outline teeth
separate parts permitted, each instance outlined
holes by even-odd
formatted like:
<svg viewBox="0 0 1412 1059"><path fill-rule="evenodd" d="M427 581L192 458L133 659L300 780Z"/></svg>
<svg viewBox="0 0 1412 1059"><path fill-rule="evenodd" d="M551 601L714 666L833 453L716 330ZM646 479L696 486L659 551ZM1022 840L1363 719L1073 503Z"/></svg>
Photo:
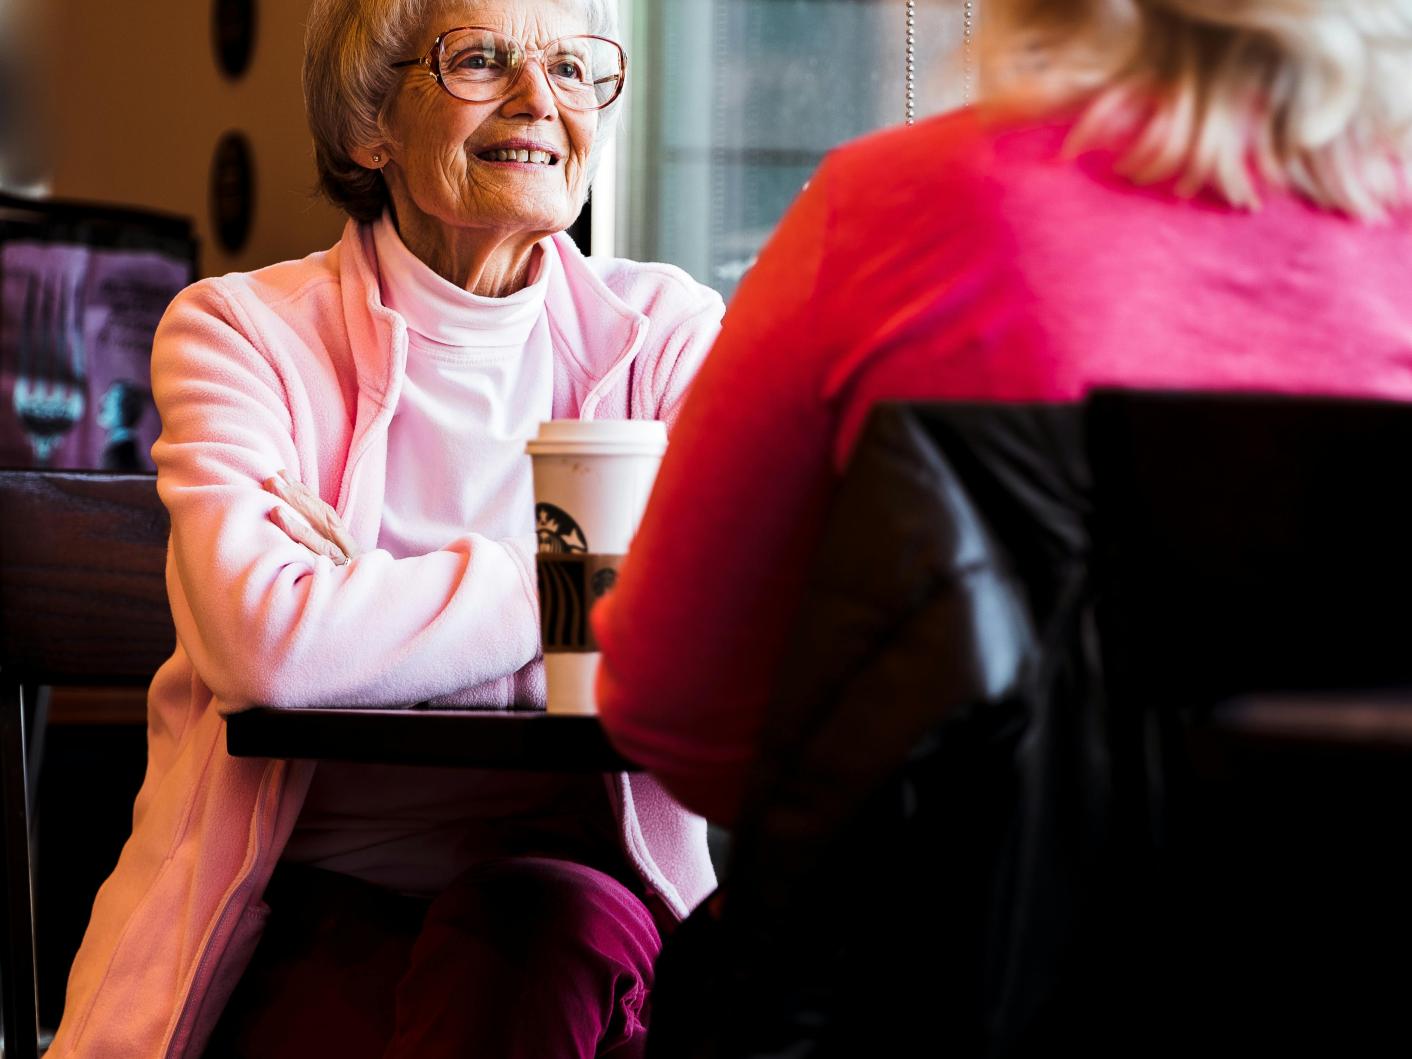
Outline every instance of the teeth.
<svg viewBox="0 0 1412 1059"><path fill-rule="evenodd" d="M481 153L481 157L494 161L500 161L525 162L548 165L552 163L553 156L548 151L521 149L495 149Z"/></svg>

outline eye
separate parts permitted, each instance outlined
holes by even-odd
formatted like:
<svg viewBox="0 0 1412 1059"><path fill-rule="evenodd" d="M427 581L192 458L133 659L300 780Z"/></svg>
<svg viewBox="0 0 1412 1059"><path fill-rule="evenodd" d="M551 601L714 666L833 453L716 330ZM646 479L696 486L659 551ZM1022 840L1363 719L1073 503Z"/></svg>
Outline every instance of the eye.
<svg viewBox="0 0 1412 1059"><path fill-rule="evenodd" d="M459 72L496 71L503 69L503 63L495 51L484 49L465 49L450 57L445 67L450 71Z"/></svg>
<svg viewBox="0 0 1412 1059"><path fill-rule="evenodd" d="M587 80L587 73L585 64L580 58L573 56L558 56L548 66L549 73L556 78L578 82L583 82Z"/></svg>

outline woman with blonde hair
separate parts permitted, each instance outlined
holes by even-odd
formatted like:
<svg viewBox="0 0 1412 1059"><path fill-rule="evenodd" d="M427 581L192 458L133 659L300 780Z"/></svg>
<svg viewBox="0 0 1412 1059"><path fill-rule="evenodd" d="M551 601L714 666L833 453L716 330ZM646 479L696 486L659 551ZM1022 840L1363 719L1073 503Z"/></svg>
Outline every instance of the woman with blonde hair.
<svg viewBox="0 0 1412 1059"><path fill-rule="evenodd" d="M603 724L624 752L650 767L685 804L726 825L735 819L770 688L832 488L869 408L882 399L1057 401L1077 398L1096 385L1359 395L1412 400L1412 0L995 0L986 9L982 104L863 138L831 153L792 207L740 287L684 410L622 580L594 616L604 659L598 686Z"/></svg>
<svg viewBox="0 0 1412 1059"><path fill-rule="evenodd" d="M1024 844L1034 817L1017 808L1009 876L981 881L990 851L967 857L967 825L1008 817L1003 767L983 773L999 789L947 785L935 770L885 787L877 815L837 801L820 776L845 731L853 742L838 787L873 778L868 695L925 681L901 663L927 636L863 594L806 582L842 472L868 411L881 400L1072 402L1098 386L1346 395L1412 401L1412 3L1407 0L995 0L983 6L985 99L980 105L850 143L826 158L745 277L685 407L619 586L593 614L603 660L598 687L602 724L622 750L647 766L688 806L741 832L740 889L707 901L672 941L659 969L653 1055L980 1054L1228 1054L1205 1010L1148 1005L1163 986L1131 921L1085 933L1069 960L1070 926L1126 888L1086 874L1091 817L1065 818L1045 835L1063 848L1037 865ZM757 777L751 770L764 744L793 766L768 708L781 660L804 661L836 645L790 643L808 589L829 620L867 644L869 668L830 693L856 709L830 728L837 700L781 701L784 726L817 703L821 734L798 772ZM844 582L905 580L918 556L863 556L854 565L833 551ZM853 832L819 852L816 827L855 809L874 847ZM1015 723L1016 770L1046 732ZM742 797L778 778L781 790L742 821ZM957 773L988 751L964 724ZM908 831L917 818L955 822L942 838ZM905 628L880 648L868 623L894 619ZM1018 910L1026 916L1012 935L985 925ZM1367 1006L1391 1017L1399 1010L1393 989ZM1305 923L1291 922L1289 946L1301 946ZM771 859L759 849L773 838L785 850ZM1078 796L1104 798L1099 781Z"/></svg>

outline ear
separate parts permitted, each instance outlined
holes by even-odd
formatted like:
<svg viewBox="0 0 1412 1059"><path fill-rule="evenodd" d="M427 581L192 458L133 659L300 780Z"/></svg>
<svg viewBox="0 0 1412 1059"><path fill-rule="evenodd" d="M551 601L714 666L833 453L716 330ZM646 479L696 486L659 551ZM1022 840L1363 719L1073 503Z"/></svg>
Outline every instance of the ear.
<svg viewBox="0 0 1412 1059"><path fill-rule="evenodd" d="M391 159L391 149L388 143L378 143L372 145L355 148L351 153L353 160L359 165L368 169L379 170L385 167Z"/></svg>

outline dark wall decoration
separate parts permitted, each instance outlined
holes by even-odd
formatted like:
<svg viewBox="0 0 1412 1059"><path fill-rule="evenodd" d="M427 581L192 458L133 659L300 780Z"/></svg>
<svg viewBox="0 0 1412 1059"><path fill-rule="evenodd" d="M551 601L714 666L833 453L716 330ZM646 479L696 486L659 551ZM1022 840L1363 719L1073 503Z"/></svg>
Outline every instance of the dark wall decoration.
<svg viewBox="0 0 1412 1059"><path fill-rule="evenodd" d="M235 79L243 75L249 65L254 50L256 31L256 0L215 0L213 10L213 43L218 67L228 78Z"/></svg>
<svg viewBox="0 0 1412 1059"><path fill-rule="evenodd" d="M218 142L211 167L210 202L212 228L222 249L231 255L240 252L248 240L253 220L255 197L255 181L253 153L247 138L239 131L228 131Z"/></svg>

